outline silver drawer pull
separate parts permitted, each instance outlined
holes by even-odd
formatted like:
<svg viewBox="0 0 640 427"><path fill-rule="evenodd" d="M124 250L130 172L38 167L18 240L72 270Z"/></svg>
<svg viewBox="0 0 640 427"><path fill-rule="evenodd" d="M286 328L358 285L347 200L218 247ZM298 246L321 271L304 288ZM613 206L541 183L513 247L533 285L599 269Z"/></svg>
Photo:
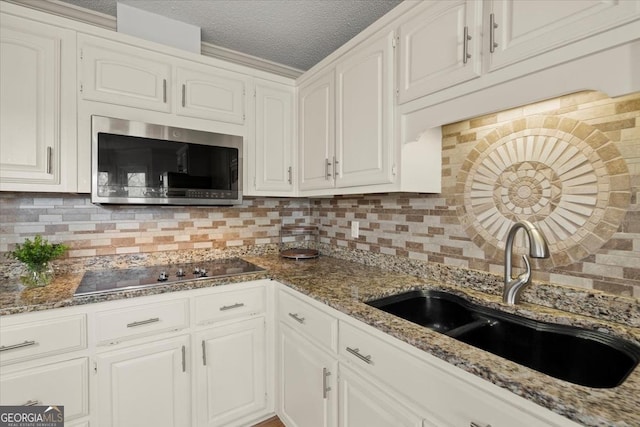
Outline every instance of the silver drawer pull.
<svg viewBox="0 0 640 427"><path fill-rule="evenodd" d="M244 306L244 303L235 303L235 304L227 306L223 306L218 310L223 311L224 311L242 307Z"/></svg>
<svg viewBox="0 0 640 427"><path fill-rule="evenodd" d="M6 351L25 347L32 346L36 344L36 341L25 341L22 343L6 346L1 346L0 348L0 352L2 351Z"/></svg>
<svg viewBox="0 0 640 427"><path fill-rule="evenodd" d="M161 320L158 318L151 318L146 320L134 322L127 324L127 326L128 328L135 327L152 323L158 322Z"/></svg>
<svg viewBox="0 0 640 427"><path fill-rule="evenodd" d="M491 425L489 424L483 425L476 423L472 421L471 423L470 421L470 427L491 427Z"/></svg>
<svg viewBox="0 0 640 427"><path fill-rule="evenodd" d="M372 364L371 355L369 355L365 356L360 353L358 348L354 348L346 347L347 352L348 352L354 355L365 362L369 364Z"/></svg>
<svg viewBox="0 0 640 427"><path fill-rule="evenodd" d="M21 405L19 406L34 406L39 405L42 403L38 400L30 400Z"/></svg>
<svg viewBox="0 0 640 427"><path fill-rule="evenodd" d="M304 323L305 319L306 318L301 317L296 313L288 313L288 315L298 322L302 324Z"/></svg>

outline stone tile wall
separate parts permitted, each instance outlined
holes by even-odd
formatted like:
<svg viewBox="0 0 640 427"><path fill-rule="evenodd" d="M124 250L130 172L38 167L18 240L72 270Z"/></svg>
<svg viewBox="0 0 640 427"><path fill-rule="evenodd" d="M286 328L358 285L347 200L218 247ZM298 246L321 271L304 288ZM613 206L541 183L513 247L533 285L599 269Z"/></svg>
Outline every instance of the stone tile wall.
<svg viewBox="0 0 640 427"><path fill-rule="evenodd" d="M199 249L217 249L278 243L280 224L310 222L308 199L246 198L242 205L227 207L139 206L99 206L91 204L89 195L10 193L0 193L0 253L10 250L18 243L39 233L52 242L63 242L70 247L68 254L70 258L123 254Z"/></svg>
<svg viewBox="0 0 640 427"><path fill-rule="evenodd" d="M460 122L443 127L443 185L441 194L382 194L313 200L313 216L321 228L321 242L328 244L503 274L503 248L486 244L491 235L469 226L465 208L479 194L479 190L463 185L471 163L489 149L487 142L493 133L509 129L513 132L524 131L524 125L533 122L549 131L551 136L561 132L580 134L582 129L591 128L588 140L574 144L580 150L575 154L589 159L582 166L590 170L588 178L601 180L579 190L594 196L576 208L585 224L575 229L566 224L566 238L563 242L561 232L553 240L552 249L556 251L553 260L533 263L534 279L575 287L596 289L615 294L640 296L640 203L637 196L640 191L640 92L612 100L599 92L584 92ZM350 238L350 227L353 220L360 221L360 238ZM560 180L557 184L566 198L570 186ZM516 178L507 177L504 181L506 185ZM547 122L537 120L542 116L547 117ZM528 215L543 215L542 210ZM490 227L478 220L476 225ZM499 230L490 230L497 236ZM615 147L615 153L607 147ZM499 197L503 191L495 191ZM567 212L566 217L575 218Z"/></svg>

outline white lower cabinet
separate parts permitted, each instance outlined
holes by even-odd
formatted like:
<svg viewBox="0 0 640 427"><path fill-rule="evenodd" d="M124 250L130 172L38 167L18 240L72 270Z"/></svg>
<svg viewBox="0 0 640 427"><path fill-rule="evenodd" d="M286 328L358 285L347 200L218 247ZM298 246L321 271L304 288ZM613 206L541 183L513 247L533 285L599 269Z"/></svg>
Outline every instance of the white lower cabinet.
<svg viewBox="0 0 640 427"><path fill-rule="evenodd" d="M265 317L260 317L208 329L196 335L196 349L199 345L200 360L196 362L196 386L197 426L220 426L243 425L242 420L267 409L266 385L266 362Z"/></svg>
<svg viewBox="0 0 640 427"><path fill-rule="evenodd" d="M339 427L387 427L391 426L398 427L423 427L423 419L402 405L387 393L375 385L365 380L363 376L341 364L339 375Z"/></svg>
<svg viewBox="0 0 640 427"><path fill-rule="evenodd" d="M576 427L576 423L449 364L331 308L325 307L308 297L289 289L278 293L278 304L285 311L280 313L280 367L279 414L288 427L304 427L308 426L371 427L444 427L481 426L502 427L525 426ZM312 305L326 317L338 321L338 353L333 355L321 350L284 325L285 313L294 309L289 299L299 299L300 310L308 310L304 305ZM322 369L331 371L327 385L331 388L325 397L320 394L324 391ZM339 390L334 389L335 365L339 365ZM301 327L299 332L310 339L314 339ZM337 425L333 416L337 411L339 415Z"/></svg>
<svg viewBox="0 0 640 427"><path fill-rule="evenodd" d="M326 427L337 426L337 388L336 384L337 370L337 360L295 333L286 325L280 322L279 343L280 356L279 361L279 416L287 427Z"/></svg>
<svg viewBox="0 0 640 427"><path fill-rule="evenodd" d="M64 405L65 422L85 416L89 414L88 395L88 358L79 358L72 360L38 366L33 366L2 375L0 379L0 405Z"/></svg>
<svg viewBox="0 0 640 427"><path fill-rule="evenodd" d="M190 417L191 412L190 385L191 370L188 363L189 336L185 335L103 353L97 356L98 390L98 419L101 426L134 427L150 426L157 427L183 427L191 424Z"/></svg>

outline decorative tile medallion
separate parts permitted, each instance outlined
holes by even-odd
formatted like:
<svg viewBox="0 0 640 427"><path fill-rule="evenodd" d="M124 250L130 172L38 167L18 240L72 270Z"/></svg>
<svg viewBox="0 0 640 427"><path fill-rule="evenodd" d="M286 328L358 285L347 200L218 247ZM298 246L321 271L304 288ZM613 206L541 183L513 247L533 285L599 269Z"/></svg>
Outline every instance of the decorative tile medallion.
<svg viewBox="0 0 640 427"><path fill-rule="evenodd" d="M469 153L458 177L458 189L462 189L463 206L458 209L458 214L466 232L478 246L494 257L502 256L508 231L512 224L519 220L528 220L537 224L546 236L552 255L550 262L555 267L569 264L595 252L616 232L630 203L630 185L628 169L620 153L612 142L600 131L594 127L576 120L551 116L535 116L514 121L491 132ZM526 244L522 235L515 245L524 253Z"/></svg>

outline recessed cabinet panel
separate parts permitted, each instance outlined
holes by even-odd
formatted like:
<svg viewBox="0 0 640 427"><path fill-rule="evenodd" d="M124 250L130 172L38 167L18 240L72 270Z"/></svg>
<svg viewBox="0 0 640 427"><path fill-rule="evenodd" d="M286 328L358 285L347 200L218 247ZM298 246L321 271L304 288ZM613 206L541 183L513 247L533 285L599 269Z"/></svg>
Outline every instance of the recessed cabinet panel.
<svg viewBox="0 0 640 427"><path fill-rule="evenodd" d="M394 34L391 32L368 45L355 51L336 65L337 94L336 103L336 166L336 187L348 187L362 185L371 185L391 182L390 162L392 158L391 148L393 139L391 113L393 106L393 49L392 45Z"/></svg>
<svg viewBox="0 0 640 427"><path fill-rule="evenodd" d="M75 72L73 68L66 68L74 58L75 34L71 31L8 15L0 14L0 190L19 191L73 191L76 185L75 166L75 128L71 137L68 133L68 125L75 127Z"/></svg>
<svg viewBox="0 0 640 427"><path fill-rule="evenodd" d="M617 1L601 0L557 0L552 2L505 0L492 0L489 4L489 13L494 14L488 26L493 23L495 44L489 57L489 70L494 70L562 46L636 19L640 18L640 2L621 0Z"/></svg>
<svg viewBox="0 0 640 427"><path fill-rule="evenodd" d="M170 112L171 64L162 61L163 57L155 52L85 35L79 35L80 54L81 94L83 99L128 106L164 112Z"/></svg>
<svg viewBox="0 0 640 427"><path fill-rule="evenodd" d="M143 426L166 427L182 427L191 425L190 416L190 381L191 369L189 365L189 336L183 336L140 345L121 350L104 353L97 356L97 371L100 376L98 384L98 417L101 426L112 427L138 427Z"/></svg>
<svg viewBox="0 0 640 427"><path fill-rule="evenodd" d="M179 92L176 113L180 115L239 124L244 124L244 106L245 82L236 75L209 67L206 72L193 69L178 67L177 74L178 88Z"/></svg>
<svg viewBox="0 0 640 427"><path fill-rule="evenodd" d="M285 424L290 427L332 427L337 426L336 418L337 412L337 361L296 335L289 327L281 323L279 343L280 347L279 373L280 389L280 414Z"/></svg>
<svg viewBox="0 0 640 427"><path fill-rule="evenodd" d="M400 26L400 73L399 102L402 103L480 76L481 70L481 50L482 3L475 0L457 0L443 2L426 2L418 7L413 16Z"/></svg>
<svg viewBox="0 0 640 427"><path fill-rule="evenodd" d="M293 143L292 139L293 127L293 115L294 89L283 86L275 86L264 83L256 83L256 149L255 190L260 191L280 191L289 192L293 191Z"/></svg>
<svg viewBox="0 0 640 427"><path fill-rule="evenodd" d="M335 105L334 100L334 71L323 75L312 82L300 87L299 104L299 146L300 190L306 190L330 188L334 186L334 171L333 164L335 135L334 120Z"/></svg>
<svg viewBox="0 0 640 427"><path fill-rule="evenodd" d="M62 362L34 367L2 375L0 382L0 405L64 405L65 421L69 421L89 414L88 393L88 358L81 358Z"/></svg>
<svg viewBox="0 0 640 427"><path fill-rule="evenodd" d="M198 426L228 426L235 420L252 413L266 409L266 360L265 337L265 320L261 317L207 330L197 336L196 342L201 344L197 378Z"/></svg>
<svg viewBox="0 0 640 427"><path fill-rule="evenodd" d="M428 427L423 425L422 418L410 411L373 384L365 380L363 376L341 365L339 380L339 394L340 398L339 411L339 427L387 427L391 426L398 427Z"/></svg>

